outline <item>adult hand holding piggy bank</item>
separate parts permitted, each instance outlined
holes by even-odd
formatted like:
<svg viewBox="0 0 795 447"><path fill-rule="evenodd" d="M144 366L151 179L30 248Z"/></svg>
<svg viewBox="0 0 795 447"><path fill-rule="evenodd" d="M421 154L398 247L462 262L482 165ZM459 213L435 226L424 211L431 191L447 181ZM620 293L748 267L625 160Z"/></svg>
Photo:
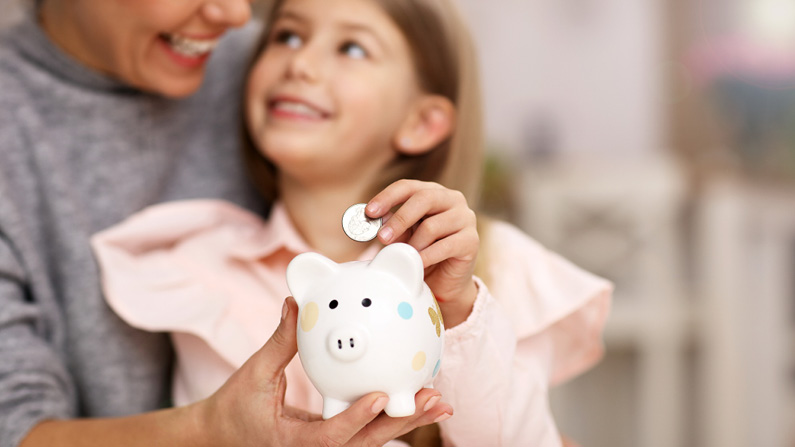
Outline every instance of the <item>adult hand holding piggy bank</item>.
<svg viewBox="0 0 795 447"><path fill-rule="evenodd" d="M431 291L423 280L424 270L420 254L412 247L401 242L384 247L372 261L357 261L339 264L317 253L305 253L297 256L289 263L286 276L289 289L299 305L299 323L297 329L298 353L307 375L323 397L323 418L327 419L345 410L355 401L368 393L378 391L386 393L390 399L384 411L391 417L409 416L415 413L414 395L423 387L432 387L432 381L439 371L444 340L444 328L440 310Z"/></svg>

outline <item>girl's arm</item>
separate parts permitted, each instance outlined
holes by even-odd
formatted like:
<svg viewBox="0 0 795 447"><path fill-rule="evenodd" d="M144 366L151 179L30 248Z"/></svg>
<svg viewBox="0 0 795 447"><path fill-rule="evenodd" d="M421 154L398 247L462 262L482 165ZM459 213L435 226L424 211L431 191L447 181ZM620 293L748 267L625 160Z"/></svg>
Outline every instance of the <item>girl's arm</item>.
<svg viewBox="0 0 795 447"><path fill-rule="evenodd" d="M441 424L443 436L451 446L508 445L561 446L561 440L549 408L548 391L550 385L567 379L593 365L602 354L601 335L609 306L611 287L606 281L588 274L549 252L518 230L503 223L489 225L489 283L496 286L498 302L481 282L474 290L473 273L480 242L473 213L461 194L436 184L411 180L401 180L389 186L370 201L366 213L372 218L385 216L391 208L401 205L386 222L378 237L384 243L407 242L420 252L426 267L426 281L438 299L445 320L446 334L445 356L436 386L456 410L456 416Z"/></svg>
<svg viewBox="0 0 795 447"><path fill-rule="evenodd" d="M443 437L449 445L460 447L491 445L530 445L540 447L559 447L561 442L548 405L548 374L549 345L543 337L518 340L509 317L481 282L480 291L470 318L462 324L445 333L445 357L435 386L457 410L454 417L440 424Z"/></svg>
<svg viewBox="0 0 795 447"><path fill-rule="evenodd" d="M612 287L610 283L581 270L564 259L548 251L516 228L494 220L488 227L486 241L488 290L482 285L469 320L446 332L445 357L436 387L456 409L456 416L441 424L443 437L455 446L504 445L560 446L561 440L549 408L548 395L549 387L567 380L594 365L603 354L602 335L608 312Z"/></svg>

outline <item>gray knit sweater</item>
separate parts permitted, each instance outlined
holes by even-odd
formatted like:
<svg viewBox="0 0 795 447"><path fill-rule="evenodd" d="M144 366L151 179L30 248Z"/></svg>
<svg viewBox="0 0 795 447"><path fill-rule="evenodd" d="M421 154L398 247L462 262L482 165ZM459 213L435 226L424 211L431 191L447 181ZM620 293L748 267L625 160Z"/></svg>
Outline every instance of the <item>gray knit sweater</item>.
<svg viewBox="0 0 795 447"><path fill-rule="evenodd" d="M239 157L238 128L242 77L257 29L254 25L228 36L213 55L202 90L186 100L171 100L143 93L91 71L59 51L29 17L0 37L0 447L16 446L33 425L42 419L125 415L155 409L168 404L172 353L167 335L142 332L126 325L107 307L101 293L98 272L89 244L90 235L149 205L170 200L205 197L224 198L259 212L263 208L246 182Z"/></svg>

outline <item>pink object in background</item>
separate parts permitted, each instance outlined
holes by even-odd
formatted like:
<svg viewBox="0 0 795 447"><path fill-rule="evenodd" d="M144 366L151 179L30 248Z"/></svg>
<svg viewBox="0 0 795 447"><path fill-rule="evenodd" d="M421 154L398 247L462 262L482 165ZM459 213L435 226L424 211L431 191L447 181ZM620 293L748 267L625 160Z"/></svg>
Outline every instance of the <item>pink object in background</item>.
<svg viewBox="0 0 795 447"><path fill-rule="evenodd" d="M727 36L724 37L700 41L691 48L687 64L691 69L695 79L701 85L709 84L722 77L730 76L761 84L766 84L772 87L779 85L795 85L795 51L791 48L787 49L782 47L761 45L741 36Z"/></svg>

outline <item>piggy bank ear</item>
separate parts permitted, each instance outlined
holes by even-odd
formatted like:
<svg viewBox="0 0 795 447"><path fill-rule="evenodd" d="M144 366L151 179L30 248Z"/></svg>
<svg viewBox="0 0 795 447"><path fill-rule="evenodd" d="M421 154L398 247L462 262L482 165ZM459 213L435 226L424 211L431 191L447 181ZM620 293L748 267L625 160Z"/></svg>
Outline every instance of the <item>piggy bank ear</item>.
<svg viewBox="0 0 795 447"><path fill-rule="evenodd" d="M394 243L383 248L370 263L368 268L377 269L392 274L407 286L410 291L416 296L420 295L423 289L424 271L422 260L420 255L414 248L407 244L403 243Z"/></svg>
<svg viewBox="0 0 795 447"><path fill-rule="evenodd" d="M296 256L288 265L286 273L286 280L291 293L300 306L307 298L306 294L309 289L314 283L327 277L337 272L340 267L335 262L317 253L309 252Z"/></svg>

